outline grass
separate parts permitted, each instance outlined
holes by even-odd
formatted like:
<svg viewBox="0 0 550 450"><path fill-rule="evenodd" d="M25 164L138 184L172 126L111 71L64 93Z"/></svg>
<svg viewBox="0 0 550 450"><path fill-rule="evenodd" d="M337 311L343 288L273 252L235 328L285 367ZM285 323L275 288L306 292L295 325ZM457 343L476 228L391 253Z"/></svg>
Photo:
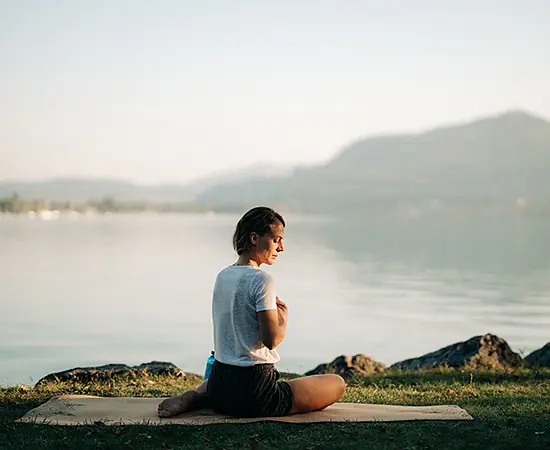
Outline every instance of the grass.
<svg viewBox="0 0 550 450"><path fill-rule="evenodd" d="M510 372L477 372L443 369L427 371L395 373L390 372L351 381L342 401L406 405L456 404L464 408L474 417L474 421L462 422L431 422L315 424L299 424L261 423L237 425L184 426L178 425L156 426L86 426L68 427L13 423L17 418L55 395L64 393L106 396L121 396L162 397L172 395L193 387L198 383L184 380L151 377L135 380L122 380L88 384L68 383L52 383L34 389L14 387L0 388L0 449L92 449L103 448L124 449L313 449L317 448L338 449L484 449L550 449L550 370L532 371L524 369Z"/></svg>

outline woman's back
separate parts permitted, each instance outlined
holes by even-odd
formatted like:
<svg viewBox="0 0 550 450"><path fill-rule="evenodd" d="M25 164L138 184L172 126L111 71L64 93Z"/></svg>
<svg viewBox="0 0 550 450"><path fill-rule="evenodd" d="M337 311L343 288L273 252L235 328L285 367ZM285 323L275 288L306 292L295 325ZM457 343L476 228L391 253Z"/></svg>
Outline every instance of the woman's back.
<svg viewBox="0 0 550 450"><path fill-rule="evenodd" d="M272 277L261 269L249 266L232 265L222 270L217 276L214 288L212 304L212 312L215 350L216 360L226 364L237 366L251 366L256 364L275 363L280 360L278 353L274 350L270 350L261 342L257 315L259 311L277 310L275 289Z"/></svg>

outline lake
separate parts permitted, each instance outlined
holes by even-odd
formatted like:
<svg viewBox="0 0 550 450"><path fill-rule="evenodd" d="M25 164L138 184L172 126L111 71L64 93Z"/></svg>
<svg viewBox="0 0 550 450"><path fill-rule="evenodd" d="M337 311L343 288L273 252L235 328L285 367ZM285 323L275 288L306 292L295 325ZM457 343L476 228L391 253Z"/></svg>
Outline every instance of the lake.
<svg viewBox="0 0 550 450"><path fill-rule="evenodd" d="M550 341L550 238L548 218L523 216L462 218L424 217L319 217L288 214L284 253L274 266L265 269L275 276L279 295L289 306L289 322L286 340L278 347L282 358L279 370L303 372L342 354L364 353L388 365L489 331L506 339L514 350L526 354ZM120 215L83 217L65 216L50 221L0 214L0 385L32 384L47 373L76 367L117 362L133 365L154 360L169 361L188 371L202 373L212 346L211 317L211 292L216 273L236 259L230 242L238 216L228 214Z"/></svg>

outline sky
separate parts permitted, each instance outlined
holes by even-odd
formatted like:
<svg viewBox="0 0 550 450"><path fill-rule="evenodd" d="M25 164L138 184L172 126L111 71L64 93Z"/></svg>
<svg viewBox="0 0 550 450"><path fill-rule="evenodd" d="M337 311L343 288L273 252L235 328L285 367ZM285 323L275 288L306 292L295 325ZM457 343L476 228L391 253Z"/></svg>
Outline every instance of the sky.
<svg viewBox="0 0 550 450"><path fill-rule="evenodd" d="M368 0L346 1L301 0L268 2L260 0L64 0L0 0L0 180L38 180L63 177L112 177L143 183L182 183L225 170L262 164L254 170L268 174L281 165L324 163L356 139L388 132L415 132L520 108L550 119L550 0Z"/></svg>

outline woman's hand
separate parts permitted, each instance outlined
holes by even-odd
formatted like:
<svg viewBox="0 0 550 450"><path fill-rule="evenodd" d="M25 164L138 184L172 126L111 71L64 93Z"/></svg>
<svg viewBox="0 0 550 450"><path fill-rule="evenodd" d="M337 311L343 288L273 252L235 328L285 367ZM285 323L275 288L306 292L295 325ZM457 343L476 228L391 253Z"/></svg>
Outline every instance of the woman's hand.
<svg viewBox="0 0 550 450"><path fill-rule="evenodd" d="M288 313L288 308L286 304L281 300L277 297L276 298L276 302L278 315L279 325L282 326L286 325Z"/></svg>

